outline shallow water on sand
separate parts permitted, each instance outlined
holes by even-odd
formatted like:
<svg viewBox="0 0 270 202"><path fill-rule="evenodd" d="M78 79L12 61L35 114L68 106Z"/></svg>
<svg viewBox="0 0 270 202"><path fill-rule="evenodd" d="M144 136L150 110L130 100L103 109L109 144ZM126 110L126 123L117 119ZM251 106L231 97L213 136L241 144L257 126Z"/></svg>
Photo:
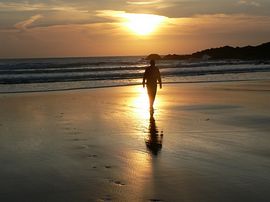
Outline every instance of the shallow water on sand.
<svg viewBox="0 0 270 202"><path fill-rule="evenodd" d="M197 201L269 201L270 197L268 189L270 185L270 161L269 114L270 82L238 82L232 83L166 85L158 94L155 107L154 119L149 118L147 100L143 90L139 86L62 92L1 95L0 122L1 136L0 151L0 201L7 201Z"/></svg>

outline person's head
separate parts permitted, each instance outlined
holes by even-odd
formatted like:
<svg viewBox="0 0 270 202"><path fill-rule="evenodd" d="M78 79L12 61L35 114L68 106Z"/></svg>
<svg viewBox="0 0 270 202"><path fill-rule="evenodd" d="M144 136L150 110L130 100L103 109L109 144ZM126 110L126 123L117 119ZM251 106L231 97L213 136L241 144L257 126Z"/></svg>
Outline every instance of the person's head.
<svg viewBox="0 0 270 202"><path fill-rule="evenodd" d="M150 60L150 64L151 66L155 66L155 60Z"/></svg>

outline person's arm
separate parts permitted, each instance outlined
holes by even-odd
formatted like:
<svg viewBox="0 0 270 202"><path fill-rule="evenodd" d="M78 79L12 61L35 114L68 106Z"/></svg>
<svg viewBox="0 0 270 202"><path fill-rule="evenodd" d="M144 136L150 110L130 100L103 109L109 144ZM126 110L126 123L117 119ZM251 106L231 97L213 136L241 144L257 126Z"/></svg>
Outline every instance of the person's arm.
<svg viewBox="0 0 270 202"><path fill-rule="evenodd" d="M160 87L161 90L162 88L162 84L161 75L159 69L158 70L158 80Z"/></svg>
<svg viewBox="0 0 270 202"><path fill-rule="evenodd" d="M145 86L146 74L147 71L145 70L143 78L143 83L142 81L143 87L144 89Z"/></svg>
<svg viewBox="0 0 270 202"><path fill-rule="evenodd" d="M147 78L149 76L147 76L149 73L149 71L147 67L144 73L143 80L143 87L145 87L145 82L146 84Z"/></svg>

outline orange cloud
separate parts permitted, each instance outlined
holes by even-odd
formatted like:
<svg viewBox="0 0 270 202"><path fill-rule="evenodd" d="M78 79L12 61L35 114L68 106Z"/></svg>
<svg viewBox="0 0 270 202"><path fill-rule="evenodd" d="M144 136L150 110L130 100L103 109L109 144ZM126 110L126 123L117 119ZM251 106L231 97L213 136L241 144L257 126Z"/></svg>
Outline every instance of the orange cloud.
<svg viewBox="0 0 270 202"><path fill-rule="evenodd" d="M193 52L201 49L226 45L240 46L248 44L256 44L268 41L270 32L270 17L260 16L236 15L228 15L221 14L217 15L200 15L188 18L167 18L167 23L163 25L157 33L144 37L134 35L122 27L120 19L110 20L106 22L91 24L78 24L58 25L43 27L32 26L32 25L43 16L37 15L16 24L16 29L28 31L19 32L15 29L7 31L0 30L1 46L6 48L0 50L0 57L52 57L63 56L128 55L146 55L152 52L163 54L173 53L184 54ZM99 15L106 16L110 19L112 14L122 14L126 12L120 11L111 11L101 12L100 10Z"/></svg>
<svg viewBox="0 0 270 202"><path fill-rule="evenodd" d="M261 5L259 2L246 0L242 0L238 1L238 4L251 6L260 7Z"/></svg>
<svg viewBox="0 0 270 202"><path fill-rule="evenodd" d="M26 20L20 22L16 24L15 23L15 28L16 28L20 30L24 31L36 21L43 17L42 15L35 15Z"/></svg>
<svg viewBox="0 0 270 202"><path fill-rule="evenodd" d="M155 4L163 2L162 0L147 0L149 1L143 0L131 0L126 2L129 4L138 5L144 5Z"/></svg>

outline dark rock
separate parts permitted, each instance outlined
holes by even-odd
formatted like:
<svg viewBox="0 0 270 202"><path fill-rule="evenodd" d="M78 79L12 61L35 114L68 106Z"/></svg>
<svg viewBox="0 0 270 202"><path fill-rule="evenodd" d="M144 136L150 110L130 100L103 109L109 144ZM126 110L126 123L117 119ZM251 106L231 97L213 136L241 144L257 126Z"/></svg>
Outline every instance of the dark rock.
<svg viewBox="0 0 270 202"><path fill-rule="evenodd" d="M151 54L147 56L146 59L147 60L161 60L162 58L160 55L156 54Z"/></svg>

